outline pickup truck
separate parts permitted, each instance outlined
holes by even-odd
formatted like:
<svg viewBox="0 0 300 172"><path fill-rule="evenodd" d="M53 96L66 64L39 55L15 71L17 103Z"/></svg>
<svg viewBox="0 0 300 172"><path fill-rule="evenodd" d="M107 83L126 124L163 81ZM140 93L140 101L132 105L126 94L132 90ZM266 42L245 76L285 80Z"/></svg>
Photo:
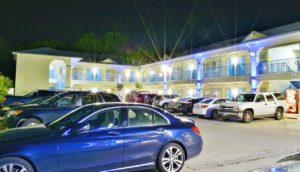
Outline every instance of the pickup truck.
<svg viewBox="0 0 300 172"><path fill-rule="evenodd" d="M231 102L222 103L219 113L224 120L231 119L236 119L241 121L245 123L249 123L252 122L254 118L274 117L277 120L281 120L286 109L286 102L284 98L280 93L272 92L265 92L261 93L246 93L240 94Z"/></svg>
<svg viewBox="0 0 300 172"><path fill-rule="evenodd" d="M4 101L2 102L2 106L13 105L15 105L27 103L35 99L42 97L46 97L53 96L62 92L57 91L43 90L35 90L23 96L18 96L8 95L4 97Z"/></svg>

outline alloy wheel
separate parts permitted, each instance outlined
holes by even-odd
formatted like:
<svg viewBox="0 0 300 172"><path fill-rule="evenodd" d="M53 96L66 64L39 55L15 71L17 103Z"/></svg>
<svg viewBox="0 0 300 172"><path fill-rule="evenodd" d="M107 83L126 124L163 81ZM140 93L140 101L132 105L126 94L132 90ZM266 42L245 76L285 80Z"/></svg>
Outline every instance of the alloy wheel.
<svg viewBox="0 0 300 172"><path fill-rule="evenodd" d="M23 165L12 163L8 164L6 164L1 166L0 168L0 172L28 172L28 171Z"/></svg>
<svg viewBox="0 0 300 172"><path fill-rule="evenodd" d="M165 171L166 170L168 172L176 172L180 170L183 165L184 161L184 157L183 153L179 148L172 146L165 150L165 152L163 154L162 161L162 165Z"/></svg>

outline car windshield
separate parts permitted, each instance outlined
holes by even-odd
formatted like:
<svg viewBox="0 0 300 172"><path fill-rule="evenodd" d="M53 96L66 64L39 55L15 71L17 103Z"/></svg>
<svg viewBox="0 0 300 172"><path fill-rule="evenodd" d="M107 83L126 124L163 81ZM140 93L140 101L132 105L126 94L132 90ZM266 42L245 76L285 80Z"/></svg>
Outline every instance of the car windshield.
<svg viewBox="0 0 300 172"><path fill-rule="evenodd" d="M95 106L84 106L82 107L77 109L56 120L48 125L47 127L51 129L56 131L60 131L64 129L72 126L81 119L86 116L93 112L95 110Z"/></svg>
<svg viewBox="0 0 300 172"><path fill-rule="evenodd" d="M48 96L46 97L41 97L28 102L28 104L39 104L49 99L50 98L52 98Z"/></svg>
<svg viewBox="0 0 300 172"><path fill-rule="evenodd" d="M255 97L255 94L242 94L238 95L235 99L234 97L233 101L240 102L253 102Z"/></svg>
<svg viewBox="0 0 300 172"><path fill-rule="evenodd" d="M63 94L59 94L57 95L52 97L42 102L41 104L47 105L47 104L55 102L57 100L63 96Z"/></svg>

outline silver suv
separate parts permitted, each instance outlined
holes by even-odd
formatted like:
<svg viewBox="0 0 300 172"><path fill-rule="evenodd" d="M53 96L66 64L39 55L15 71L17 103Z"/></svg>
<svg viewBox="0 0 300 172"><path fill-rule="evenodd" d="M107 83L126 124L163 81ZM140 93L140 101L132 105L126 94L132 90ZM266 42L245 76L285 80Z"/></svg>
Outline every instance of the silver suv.
<svg viewBox="0 0 300 172"><path fill-rule="evenodd" d="M276 120L279 120L283 118L283 115L286 109L286 102L284 98L280 93L270 92L264 92L260 93L244 93L239 95L231 102L222 103L221 105L220 112L219 112L224 120L229 119L235 119L240 120L246 123L252 122L254 118L261 118L273 116Z"/></svg>

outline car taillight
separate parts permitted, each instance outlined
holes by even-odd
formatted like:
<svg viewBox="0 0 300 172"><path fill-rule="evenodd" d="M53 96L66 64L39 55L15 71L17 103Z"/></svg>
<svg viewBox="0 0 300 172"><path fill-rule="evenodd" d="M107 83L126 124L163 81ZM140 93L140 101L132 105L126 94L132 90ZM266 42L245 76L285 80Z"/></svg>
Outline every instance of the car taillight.
<svg viewBox="0 0 300 172"><path fill-rule="evenodd" d="M200 130L195 124L194 126L193 124L192 129L195 133L200 135L201 133L200 134Z"/></svg>
<svg viewBox="0 0 300 172"><path fill-rule="evenodd" d="M201 108L205 109L209 107L207 105L203 105L202 104Z"/></svg>
<svg viewBox="0 0 300 172"><path fill-rule="evenodd" d="M189 107L190 103L184 103L184 107Z"/></svg>

